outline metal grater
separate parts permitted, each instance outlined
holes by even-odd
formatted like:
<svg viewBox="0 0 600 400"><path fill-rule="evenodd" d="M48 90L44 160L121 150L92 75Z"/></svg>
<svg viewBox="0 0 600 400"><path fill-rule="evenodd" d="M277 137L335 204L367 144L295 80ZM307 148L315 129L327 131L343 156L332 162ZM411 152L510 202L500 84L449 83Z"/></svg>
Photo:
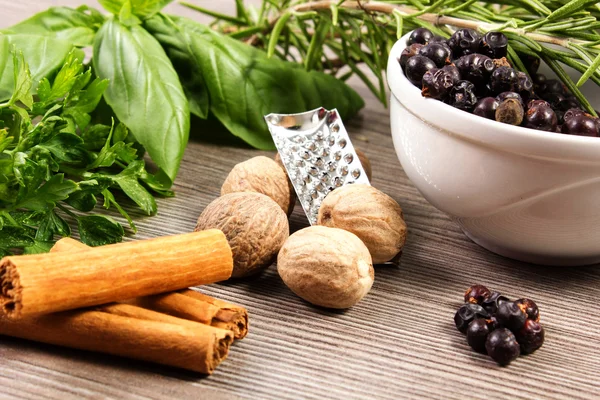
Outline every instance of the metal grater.
<svg viewBox="0 0 600 400"><path fill-rule="evenodd" d="M370 183L336 109L329 111L322 107L311 111L297 114L268 114L265 118L277 149L302 206L312 226L317 222L318 210L324 198L335 189L352 183L370 184Z"/></svg>

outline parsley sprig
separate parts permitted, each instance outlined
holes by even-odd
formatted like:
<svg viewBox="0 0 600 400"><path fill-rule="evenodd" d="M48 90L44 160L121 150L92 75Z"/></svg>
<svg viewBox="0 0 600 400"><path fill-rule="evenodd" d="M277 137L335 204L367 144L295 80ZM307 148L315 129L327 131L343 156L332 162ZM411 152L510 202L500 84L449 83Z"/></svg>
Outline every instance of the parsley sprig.
<svg viewBox="0 0 600 400"><path fill-rule="evenodd" d="M39 82L36 96L31 94L33 83L31 74L22 53L13 50L14 91L8 101L0 104L0 255L9 254L15 250L27 253L47 252L57 237L70 236L72 232L71 225L77 225L81 240L88 245L95 246L122 241L125 231L122 225L109 216L93 212L100 206L108 209L113 208L127 220L132 231L136 231L133 221L117 199L130 198L148 215L156 214L157 205L153 193L168 196L173 194L165 188L146 170L143 158L144 150L129 133L126 126L115 121L113 116L107 113L108 107L100 107L103 94L108 84L106 80L92 79L92 70L84 65L82 50L73 49L57 72ZM96 120L111 121L109 125Z"/></svg>

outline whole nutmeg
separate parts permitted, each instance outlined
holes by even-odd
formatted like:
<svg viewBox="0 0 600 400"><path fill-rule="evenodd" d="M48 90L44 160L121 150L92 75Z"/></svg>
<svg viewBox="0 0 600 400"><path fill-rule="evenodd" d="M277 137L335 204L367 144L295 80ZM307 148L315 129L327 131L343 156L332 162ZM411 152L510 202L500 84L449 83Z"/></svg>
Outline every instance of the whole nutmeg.
<svg viewBox="0 0 600 400"><path fill-rule="evenodd" d="M370 161L366 155L363 151L355 147L355 151L368 178L370 182L372 178L372 169ZM274 158L274 159L284 170L285 172L285 168L282 161L280 156L277 152Z"/></svg>
<svg viewBox="0 0 600 400"><path fill-rule="evenodd" d="M357 236L349 232L339 229L320 226L312 226L293 233L281 249L277 261L277 267L279 274L284 282L292 291L305 300L315 305L324 307L341 309L353 306L369 292L374 279L374 271L369 251Z"/></svg>
<svg viewBox="0 0 600 400"><path fill-rule="evenodd" d="M328 194L321 204L318 215L318 224L325 226L343 229L353 233L361 239L370 251L374 264L390 261L402 250L406 240L407 228L401 208L395 200L372 186L359 184L353 184L341 187Z"/></svg>
<svg viewBox="0 0 600 400"><path fill-rule="evenodd" d="M210 203L204 210L198 220L195 230L219 229L226 235L233 254L234 267L231 277L243 277L257 273L271 265L274 261L281 247L289 236L289 227L287 217L278 204L264 194L250 192L238 192L224 195Z"/></svg>
<svg viewBox="0 0 600 400"><path fill-rule="evenodd" d="M288 215L290 215L295 205L296 199L295 192L288 178L286 173L276 161L264 156L257 156L234 166L234 167L225 180L221 188L221 195L238 192L255 192L264 194L274 200L282 209Z"/></svg>

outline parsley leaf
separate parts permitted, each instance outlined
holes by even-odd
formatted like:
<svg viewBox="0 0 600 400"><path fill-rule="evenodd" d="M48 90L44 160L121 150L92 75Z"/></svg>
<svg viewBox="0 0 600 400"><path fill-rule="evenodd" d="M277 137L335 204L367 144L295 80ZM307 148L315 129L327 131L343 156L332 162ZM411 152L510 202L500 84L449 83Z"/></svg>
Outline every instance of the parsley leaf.
<svg viewBox="0 0 600 400"><path fill-rule="evenodd" d="M36 94L32 95L32 77L22 53L13 51L12 58L14 88L9 101L0 104L0 257L15 251L31 254L49 251L57 237L70 236L74 230L85 244L95 246L122 241L125 231L121 224L109 216L89 213L95 211L101 198L106 209L113 208L126 220L135 234L136 230L133 220L115 198L112 190L120 190L147 214L156 214L156 202L149 190L162 195L170 195L169 189L160 185L154 176L146 171L143 153L125 125L117 121L110 126L92 121L106 120L103 109L100 116L95 114L108 84L106 80L92 79L91 70L83 65L81 50L74 49L65 58L60 70L41 78ZM77 221L77 230L72 229L68 221ZM8 61L3 59L0 51L0 66Z"/></svg>
<svg viewBox="0 0 600 400"><path fill-rule="evenodd" d="M81 241L90 246L98 246L108 244L117 243L121 241L124 234L124 229L120 224L112 219L112 218L100 215L91 215L89 216L79 217L77 220Z"/></svg>

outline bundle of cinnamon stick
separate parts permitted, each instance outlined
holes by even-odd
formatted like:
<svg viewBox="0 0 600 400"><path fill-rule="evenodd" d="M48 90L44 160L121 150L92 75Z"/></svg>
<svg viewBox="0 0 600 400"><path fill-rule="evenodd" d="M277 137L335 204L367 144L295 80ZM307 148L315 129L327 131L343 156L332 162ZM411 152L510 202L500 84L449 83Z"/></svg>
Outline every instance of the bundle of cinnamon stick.
<svg viewBox="0 0 600 400"><path fill-rule="evenodd" d="M90 248L70 238L60 239L48 254L4 257L0 262L0 334L75 348L139 359L210 374L227 355L233 340L245 337L248 327L248 313L243 307L228 303L187 288L229 279L233 266L231 250L223 233L217 229L168 237Z"/></svg>

